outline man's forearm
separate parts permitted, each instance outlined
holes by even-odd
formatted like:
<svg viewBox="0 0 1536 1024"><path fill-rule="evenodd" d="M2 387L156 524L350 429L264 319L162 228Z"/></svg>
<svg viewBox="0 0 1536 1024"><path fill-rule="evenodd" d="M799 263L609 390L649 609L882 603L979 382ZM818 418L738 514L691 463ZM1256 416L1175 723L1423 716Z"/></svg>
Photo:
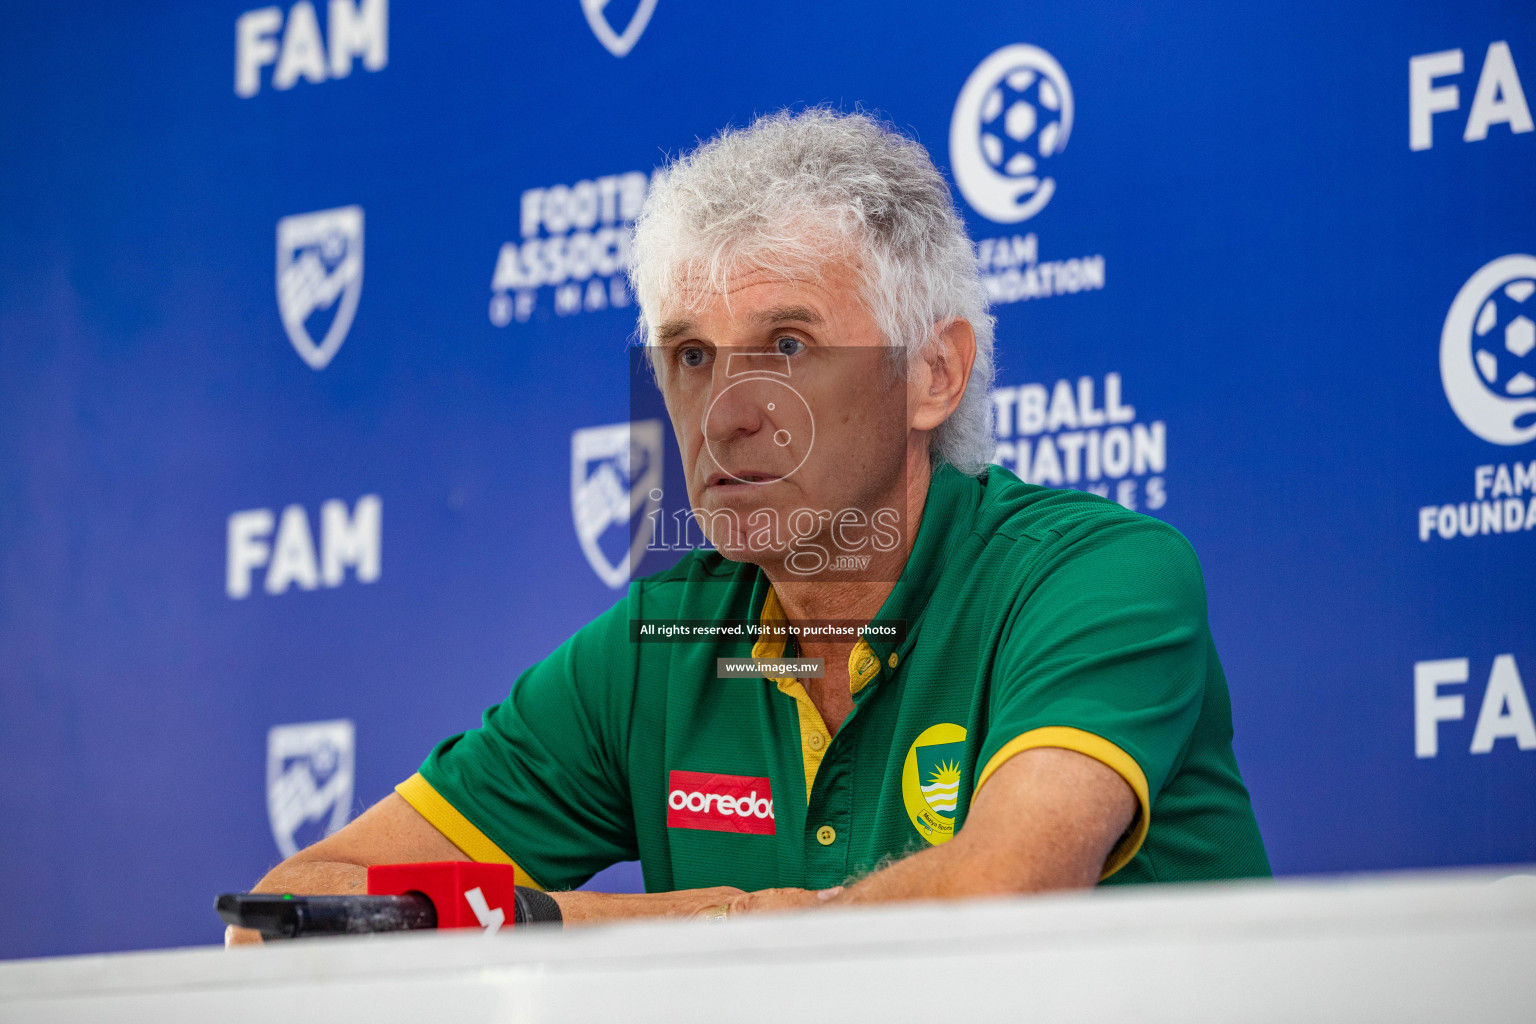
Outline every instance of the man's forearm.
<svg viewBox="0 0 1536 1024"><path fill-rule="evenodd" d="M957 841L909 856L844 887L842 892L828 901L835 905L921 899L938 899L1008 895L1041 890L1049 886L1024 883L997 870L996 857L969 851Z"/></svg>
<svg viewBox="0 0 1536 1024"><path fill-rule="evenodd" d="M253 893L291 893L299 895L340 895L359 894L366 891L367 868L361 865L331 861L291 859L277 865L252 888ZM226 928L225 941L227 946L258 944L262 941L258 931L230 926Z"/></svg>
<svg viewBox="0 0 1536 1024"><path fill-rule="evenodd" d="M741 890L729 886L658 893L617 894L577 891L554 892L550 894L560 906L564 925L568 927L640 918L689 918L707 916L713 910L726 907L743 894Z"/></svg>
<svg viewBox="0 0 1536 1024"><path fill-rule="evenodd" d="M1017 894L1092 887L1096 883L1111 848L1132 822L1137 809L1135 794L1114 770L1077 752L1052 748L1026 750L1003 765L978 797L965 827L944 845L932 847L883 869L850 886L832 902L841 903Z"/></svg>
<svg viewBox="0 0 1536 1024"><path fill-rule="evenodd" d="M1014 894L1048 888L1052 886L1021 887L1016 880L995 871L997 858L953 844L942 847L934 847L885 867L856 882L824 890L770 889L745 893L731 901L730 913L757 913L865 903Z"/></svg>
<svg viewBox="0 0 1536 1024"><path fill-rule="evenodd" d="M310 861L289 861L280 864L262 878L252 891L258 893L288 893L310 895L340 895L361 894L366 891L367 866L342 862L316 860Z"/></svg>
<svg viewBox="0 0 1536 1024"><path fill-rule="evenodd" d="M578 891L554 892L550 894L560 906L564 925L574 926L648 917L688 918L707 915L713 908L724 907L741 894L741 890L729 887L647 894L614 894ZM341 862L298 859L283 862L262 878L252 891L260 893L292 893L298 895L338 895L361 894L366 891L367 866ZM259 932L231 927L226 932L226 945L252 944L261 942Z"/></svg>
<svg viewBox="0 0 1536 1024"><path fill-rule="evenodd" d="M1137 808L1135 794L1114 770L1075 751L1042 748L1025 751L1004 764L977 798L964 828L947 843L931 847L877 871L837 892L825 890L809 901L802 890L770 890L748 894L733 903L733 910L751 912L904 900L999 896L1091 887L1097 881L1110 850L1132 822Z"/></svg>

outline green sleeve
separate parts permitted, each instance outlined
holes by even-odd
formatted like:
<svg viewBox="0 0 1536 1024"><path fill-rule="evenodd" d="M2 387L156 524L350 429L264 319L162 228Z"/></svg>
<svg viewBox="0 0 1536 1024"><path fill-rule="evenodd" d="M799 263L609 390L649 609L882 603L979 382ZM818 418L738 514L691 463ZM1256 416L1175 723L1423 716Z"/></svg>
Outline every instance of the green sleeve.
<svg viewBox="0 0 1536 1024"><path fill-rule="evenodd" d="M1105 876L1129 862L1145 837L1158 793L1178 768L1198 719L1205 692L1209 643L1204 582L1194 552L1179 532L1152 518L1128 515L1051 537L1035 568L1023 580L994 670L989 728L979 755L978 789L1008 758L1033 747L1065 747L1091 756L1117 770L1136 793L1140 807L1135 823L1109 859Z"/></svg>
<svg viewBox="0 0 1536 1024"><path fill-rule="evenodd" d="M542 887L557 889L579 886L604 866L638 857L627 775L627 727L635 680L635 654L628 635L628 598L607 611L518 678L506 699L485 712L481 727L440 742L420 768L420 776L452 808L440 814L450 819L455 811ZM420 803L400 790L421 811L431 803ZM452 840L455 835L424 811ZM483 856L466 848L477 859L501 859Z"/></svg>

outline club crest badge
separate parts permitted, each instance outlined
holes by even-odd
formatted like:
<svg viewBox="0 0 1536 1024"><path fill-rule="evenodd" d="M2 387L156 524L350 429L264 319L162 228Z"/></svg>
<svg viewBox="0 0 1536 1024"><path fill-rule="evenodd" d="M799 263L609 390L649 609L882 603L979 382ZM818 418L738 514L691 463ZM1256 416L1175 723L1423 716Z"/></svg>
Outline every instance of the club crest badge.
<svg viewBox="0 0 1536 1024"><path fill-rule="evenodd" d="M924 730L910 747L904 765L902 779L903 800L912 825L929 844L938 845L953 838L964 775L966 728L952 723L942 723Z"/></svg>
<svg viewBox="0 0 1536 1024"><path fill-rule="evenodd" d="M357 311L363 280L363 209L356 205L281 218L277 225L276 280L280 317L295 351L313 370L324 370L344 342Z"/></svg>
<svg viewBox="0 0 1536 1024"><path fill-rule="evenodd" d="M349 719L275 726L268 732L267 785L268 815L274 839L283 856L288 857L315 840L339 830L350 819L355 777L355 729Z"/></svg>
<svg viewBox="0 0 1536 1024"><path fill-rule="evenodd" d="M663 428L660 420L646 420L578 429L572 435L571 503L577 538L591 568L612 589L624 588L643 557L655 524L650 514L661 507L663 479Z"/></svg>
<svg viewBox="0 0 1536 1024"><path fill-rule="evenodd" d="M626 26L622 31L616 31L609 20L610 7L628 7L624 2L616 3L612 0L581 0L582 10L593 33L606 49L615 57L622 58L633 48L647 27L658 0L638 0Z"/></svg>

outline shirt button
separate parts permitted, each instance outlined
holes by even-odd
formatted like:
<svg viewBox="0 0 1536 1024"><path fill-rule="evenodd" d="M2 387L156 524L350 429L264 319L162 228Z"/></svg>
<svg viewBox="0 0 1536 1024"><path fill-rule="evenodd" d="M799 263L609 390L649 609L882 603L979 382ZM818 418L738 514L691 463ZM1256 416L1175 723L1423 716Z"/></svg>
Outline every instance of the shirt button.
<svg viewBox="0 0 1536 1024"><path fill-rule="evenodd" d="M897 653L893 652L889 655L888 664L890 668L894 669L897 667L899 659Z"/></svg>
<svg viewBox="0 0 1536 1024"><path fill-rule="evenodd" d="M835 829L828 825L823 825L817 830L816 835L817 841L824 846L829 846L835 842L836 838L836 833Z"/></svg>
<svg viewBox="0 0 1536 1024"><path fill-rule="evenodd" d="M808 744L813 751L819 751L823 748L825 741L822 735L818 733L812 733L808 739Z"/></svg>

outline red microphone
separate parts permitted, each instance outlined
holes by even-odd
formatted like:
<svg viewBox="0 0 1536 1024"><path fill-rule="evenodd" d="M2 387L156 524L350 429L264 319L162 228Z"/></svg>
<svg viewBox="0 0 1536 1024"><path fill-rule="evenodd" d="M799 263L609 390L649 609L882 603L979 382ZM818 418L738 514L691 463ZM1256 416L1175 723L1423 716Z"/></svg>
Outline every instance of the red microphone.
<svg viewBox="0 0 1536 1024"><path fill-rule="evenodd" d="M395 896L418 894L427 898L435 909L437 928L482 928L488 935L515 924L561 920L558 905L544 892L516 885L516 870L512 865L453 861L370 866L367 875L367 890L370 895Z"/></svg>
<svg viewBox="0 0 1536 1024"><path fill-rule="evenodd" d="M228 893L219 896L215 908L226 923L257 930L266 939L440 928L473 928L491 934L515 925L562 922L559 904L545 892L516 884L516 870L512 865L465 862L430 862L370 866L367 875L367 895L312 895Z"/></svg>

